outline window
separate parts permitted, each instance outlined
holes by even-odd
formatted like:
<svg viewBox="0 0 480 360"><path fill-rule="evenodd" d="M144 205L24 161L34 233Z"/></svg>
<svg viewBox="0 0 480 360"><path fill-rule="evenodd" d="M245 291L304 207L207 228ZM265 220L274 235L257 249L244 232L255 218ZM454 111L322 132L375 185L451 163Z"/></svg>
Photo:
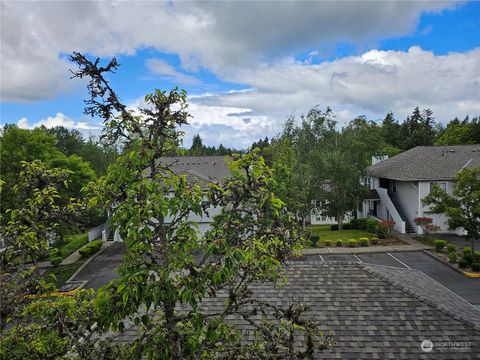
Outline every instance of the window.
<svg viewBox="0 0 480 360"><path fill-rule="evenodd" d="M430 182L430 193L433 189L434 184L437 184L440 188L442 190L446 192L447 190L446 182Z"/></svg>

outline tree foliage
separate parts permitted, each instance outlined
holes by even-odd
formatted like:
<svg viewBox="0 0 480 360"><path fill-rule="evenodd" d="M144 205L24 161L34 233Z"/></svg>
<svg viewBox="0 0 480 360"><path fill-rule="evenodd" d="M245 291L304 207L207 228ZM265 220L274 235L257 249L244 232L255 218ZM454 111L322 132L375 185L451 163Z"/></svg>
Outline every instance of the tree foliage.
<svg viewBox="0 0 480 360"><path fill-rule="evenodd" d="M38 160L29 163L23 162L20 177L13 188L21 202L23 206L17 209L9 209L2 216L2 226L0 230L0 236L6 248L0 253L1 277L0 275L1 330L5 329L6 325L22 315L24 305L29 302L25 295L37 293L44 290L45 284L40 278L40 272L37 265L40 256L49 254L50 250L49 245L60 235L58 230L61 223L68 222L79 209L78 204L73 201L67 203L61 202L60 191L66 186L69 171L62 169L49 169Z"/></svg>
<svg viewBox="0 0 480 360"><path fill-rule="evenodd" d="M91 97L87 102L87 113L103 116L105 129L104 139L110 142L123 142L129 150L110 167L108 173L91 187L91 205L110 207L113 212L112 225L118 227L126 246L126 256L120 270L120 277L101 290L97 298L100 317L98 324L101 329L123 330L128 319L141 327L140 336L129 349L130 357L137 358L183 359L188 358L283 358L310 357L314 351L329 345L320 338L315 325L302 317L304 305L292 303L288 309L280 309L256 299L251 292L251 284L260 281L283 282L282 262L296 250L301 234L283 204L271 191L271 172L256 152L242 156L233 154L229 161L231 178L224 183L194 184L188 182L186 177L175 174L158 160L170 152L172 144L178 143L181 134L177 127L186 124L188 118L186 93L177 89L167 92L157 90L145 97L146 108L140 109L141 117L126 111L104 77L104 73L115 69L118 65L114 59L107 67L100 67L98 62L91 62L79 53L71 57L80 67L74 73L78 78L88 77ZM204 199L223 210L214 219L211 229L202 236L188 214L206 215L207 209L201 205ZM242 337L234 324L225 320L235 314L256 328L258 336L249 344L242 343ZM206 310L203 305L214 300L219 308L213 313ZM304 348L294 346L301 333L307 340ZM266 320L270 317L276 319L275 325Z"/></svg>
<svg viewBox="0 0 480 360"><path fill-rule="evenodd" d="M192 146L186 151L182 152L186 155L193 156L202 156L225 155L231 155L234 153L241 153L241 151L235 150L230 148L226 148L223 144L219 144L218 148L214 146L207 146L203 144L203 140L199 134L195 134L192 140Z"/></svg>
<svg viewBox="0 0 480 360"><path fill-rule="evenodd" d="M443 190L436 184L433 189L421 202L425 205L430 205L430 211L437 214L443 213L447 216L449 228L453 230L458 229L464 229L467 233L467 237L471 240L472 253L474 253L474 241L480 238L480 168L464 168L454 179L454 187L452 193L450 194Z"/></svg>
<svg viewBox="0 0 480 360"><path fill-rule="evenodd" d="M72 151L78 151L81 144L76 142L79 138L77 133L63 128L57 128L53 131L42 127L31 130L21 129L14 125L6 125L0 139L0 154L2 171L0 177L5 183L2 196L1 207L2 212L9 208L14 209L19 208L23 205L23 201L13 189L19 178L22 170L22 162L31 162L38 159L49 169L61 168L69 171L69 186L62 189L59 195L64 204L71 198L82 198L81 189L97 177L88 162ZM75 141L65 141L65 145L58 147L60 140L56 137L58 132L60 139L75 139ZM63 149L66 153L59 150Z"/></svg>

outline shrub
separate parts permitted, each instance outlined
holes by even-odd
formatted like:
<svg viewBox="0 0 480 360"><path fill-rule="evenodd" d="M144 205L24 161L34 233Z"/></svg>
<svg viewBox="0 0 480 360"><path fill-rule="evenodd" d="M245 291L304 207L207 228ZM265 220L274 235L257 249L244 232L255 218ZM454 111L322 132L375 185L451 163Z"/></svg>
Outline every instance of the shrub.
<svg viewBox="0 0 480 360"><path fill-rule="evenodd" d="M473 262L476 263L480 263L480 251L476 251L474 254L473 258Z"/></svg>
<svg viewBox="0 0 480 360"><path fill-rule="evenodd" d="M339 238L336 242L336 246L339 247L343 246L343 241L340 239Z"/></svg>
<svg viewBox="0 0 480 360"><path fill-rule="evenodd" d="M457 261L457 253L455 252L450 252L448 255L450 263L456 263Z"/></svg>
<svg viewBox="0 0 480 360"><path fill-rule="evenodd" d="M63 259L61 258L63 257L55 256L51 258L50 261L53 266L54 267L58 267L62 261Z"/></svg>
<svg viewBox="0 0 480 360"><path fill-rule="evenodd" d="M320 236L318 235L310 234L309 238L311 242L315 243L316 242L320 239Z"/></svg>
<svg viewBox="0 0 480 360"><path fill-rule="evenodd" d="M358 219L358 228L362 230L366 230L367 228L367 226L368 218L360 218L362 219Z"/></svg>
<svg viewBox="0 0 480 360"><path fill-rule="evenodd" d="M378 225L380 227L387 229L387 234L391 234L390 233L393 228L395 224L395 221L391 220L383 220L379 222Z"/></svg>
<svg viewBox="0 0 480 360"><path fill-rule="evenodd" d="M446 246L446 241L444 240L435 240L434 244L435 248L435 250L439 252L440 251Z"/></svg>
<svg viewBox="0 0 480 360"><path fill-rule="evenodd" d="M369 246L369 242L368 238L360 238L359 240L360 244L362 247L366 247Z"/></svg>
<svg viewBox="0 0 480 360"><path fill-rule="evenodd" d="M360 223L359 219L353 218L350 222L351 229L359 229Z"/></svg>
<svg viewBox="0 0 480 360"><path fill-rule="evenodd" d="M307 246L311 247L315 247L319 240L320 240L320 236L318 235L313 235L311 234L307 242Z"/></svg>
<svg viewBox="0 0 480 360"><path fill-rule="evenodd" d="M377 245L379 242L379 238L377 237L372 237L371 240L371 244L373 245Z"/></svg>
<svg viewBox="0 0 480 360"><path fill-rule="evenodd" d="M375 233L376 233L377 237L381 239L385 239L386 238L388 234L388 228L378 227Z"/></svg>
<svg viewBox="0 0 480 360"><path fill-rule="evenodd" d="M345 223L342 225L342 229L345 230L349 230L353 229L351 223L347 223L349 222Z"/></svg>
<svg viewBox="0 0 480 360"><path fill-rule="evenodd" d="M472 270L474 271L478 271L476 272L480 271L480 263L473 263L472 266Z"/></svg>
<svg viewBox="0 0 480 360"><path fill-rule="evenodd" d="M367 219L367 226L366 230L371 233L376 233L378 226L378 221L373 219Z"/></svg>
<svg viewBox="0 0 480 360"><path fill-rule="evenodd" d="M462 268L466 268L468 266L468 262L463 259L461 259L458 264L459 267Z"/></svg>
<svg viewBox="0 0 480 360"><path fill-rule="evenodd" d="M100 249L102 246L102 240L96 240L89 243L84 246L79 250L79 255L80 253L81 257L86 258L100 250Z"/></svg>
<svg viewBox="0 0 480 360"><path fill-rule="evenodd" d="M463 255L470 254L472 254L472 249L470 247L466 247L464 248L463 249Z"/></svg>
<svg viewBox="0 0 480 360"><path fill-rule="evenodd" d="M325 240L325 246L328 246L326 247L331 246L332 242L331 240Z"/></svg>
<svg viewBox="0 0 480 360"><path fill-rule="evenodd" d="M348 246L354 248L352 247L356 247L356 245L357 241L354 239L350 239L348 242Z"/></svg>
<svg viewBox="0 0 480 360"><path fill-rule="evenodd" d="M456 245L451 243L450 242L447 246L447 250L449 254L453 252L455 252L456 254L457 249Z"/></svg>
<svg viewBox="0 0 480 360"><path fill-rule="evenodd" d="M335 225L331 225L330 229L332 230L330 231L337 231L338 229L338 224L333 224Z"/></svg>
<svg viewBox="0 0 480 360"><path fill-rule="evenodd" d="M472 264L473 260L473 255L470 253L468 253L463 255L463 260L465 260L468 264Z"/></svg>

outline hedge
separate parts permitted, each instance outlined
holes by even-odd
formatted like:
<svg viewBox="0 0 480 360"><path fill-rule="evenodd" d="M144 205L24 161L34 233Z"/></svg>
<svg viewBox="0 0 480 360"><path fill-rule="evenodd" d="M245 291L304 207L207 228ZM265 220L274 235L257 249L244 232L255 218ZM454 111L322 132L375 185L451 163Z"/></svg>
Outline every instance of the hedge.
<svg viewBox="0 0 480 360"><path fill-rule="evenodd" d="M446 243L446 241L444 240L435 240L434 244L435 248L436 251L440 251L445 247Z"/></svg>
<svg viewBox="0 0 480 360"><path fill-rule="evenodd" d="M82 247L79 251L79 253L81 257L86 258L99 251L103 244L102 240L95 240Z"/></svg>
<svg viewBox="0 0 480 360"><path fill-rule="evenodd" d="M363 237L359 239L360 244L362 247L366 247L369 246L369 242L368 238Z"/></svg>
<svg viewBox="0 0 480 360"><path fill-rule="evenodd" d="M50 261L53 267L58 267L63 260L63 258L59 256L55 256L51 258Z"/></svg>

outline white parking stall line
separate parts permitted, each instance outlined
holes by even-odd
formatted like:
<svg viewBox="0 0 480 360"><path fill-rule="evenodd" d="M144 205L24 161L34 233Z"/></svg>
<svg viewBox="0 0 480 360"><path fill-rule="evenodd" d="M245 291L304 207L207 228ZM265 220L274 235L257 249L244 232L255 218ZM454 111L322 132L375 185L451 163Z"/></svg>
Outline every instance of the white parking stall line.
<svg viewBox="0 0 480 360"><path fill-rule="evenodd" d="M363 264L363 261L359 258L357 257L359 256L357 256L353 254L352 254L355 259L361 264Z"/></svg>
<svg viewBox="0 0 480 360"><path fill-rule="evenodd" d="M325 261L321 255L319 253L319 256L322 262L326 262Z"/></svg>
<svg viewBox="0 0 480 360"><path fill-rule="evenodd" d="M332 253L332 250L329 248L326 249L331 253Z"/></svg>
<svg viewBox="0 0 480 360"><path fill-rule="evenodd" d="M398 262L404 266L408 269L412 269L409 266L394 256L390 253L387 253L388 255Z"/></svg>

